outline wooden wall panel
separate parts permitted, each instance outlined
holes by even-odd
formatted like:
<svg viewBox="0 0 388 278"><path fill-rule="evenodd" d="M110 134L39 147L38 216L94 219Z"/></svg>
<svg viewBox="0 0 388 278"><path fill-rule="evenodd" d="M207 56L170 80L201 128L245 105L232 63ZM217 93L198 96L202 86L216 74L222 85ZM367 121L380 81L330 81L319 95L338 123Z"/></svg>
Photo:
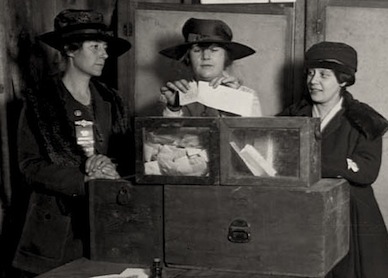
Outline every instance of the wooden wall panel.
<svg viewBox="0 0 388 278"><path fill-rule="evenodd" d="M288 89L285 94L285 86L292 87L290 69L294 53L292 45L293 33L293 10L290 6L284 7L274 5L270 6L246 5L235 6L225 5L190 5L137 5L133 4L125 18L119 18L119 24L126 24L131 27L131 33L128 37L133 45L128 57L129 61L121 58L119 69L128 73L120 77L123 81L123 90L133 96L130 100L135 115L143 116L152 115L161 115L160 105L158 106L161 85L168 81L188 77L188 70L180 63L164 57L159 54L159 50L182 42L181 31L182 26L189 17L206 18L217 18L225 21L230 25L234 33L234 40L249 45L255 49L257 53L247 58L235 61L230 69L232 74L243 80L243 84L257 91L262 103L262 110L265 115L272 115L280 111L291 96Z"/></svg>
<svg viewBox="0 0 388 278"><path fill-rule="evenodd" d="M8 172L5 170L9 168L8 161L8 157L9 153L8 150L7 137L6 108L6 104L7 100L6 95L4 90L5 86L6 74L7 71L6 52L4 47L1 47L0 50L0 147L0 164L1 168L0 175L0 190L2 194L0 196L5 196L2 198L0 198L0 231L2 231L4 216L4 203L8 202L9 198L10 183L9 176ZM0 41L2 42L6 41L5 24L5 13L7 12L6 7L4 2L1 2L0 7Z"/></svg>

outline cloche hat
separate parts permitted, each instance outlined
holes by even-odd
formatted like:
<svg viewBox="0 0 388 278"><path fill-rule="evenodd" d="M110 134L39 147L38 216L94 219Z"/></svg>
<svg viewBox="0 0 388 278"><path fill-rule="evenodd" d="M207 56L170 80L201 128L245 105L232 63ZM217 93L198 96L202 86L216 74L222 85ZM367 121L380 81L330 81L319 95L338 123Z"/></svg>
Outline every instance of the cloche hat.
<svg viewBox="0 0 388 278"><path fill-rule="evenodd" d="M130 49L131 45L127 40L113 36L112 32L109 31L107 26L104 22L103 14L92 10L86 10L66 9L59 13L54 20L54 31L43 34L37 37L43 42L56 49L61 51L65 43L81 40L100 40L108 42L108 54L114 56L118 56Z"/></svg>
<svg viewBox="0 0 388 278"><path fill-rule="evenodd" d="M357 70L357 53L355 49L349 45L344 43L340 42L323 41L314 45L306 51L305 60L305 67L310 68L319 67L331 69L346 73L354 76Z"/></svg>
<svg viewBox="0 0 388 278"><path fill-rule="evenodd" d="M190 18L185 23L182 29L182 32L185 42L181 44L161 50L159 53L169 58L180 60L185 54L191 45L199 43L216 43L221 45L229 51L231 60L239 59L254 54L255 50L243 44L232 41L233 36L232 31L226 23L220 20L204 19Z"/></svg>

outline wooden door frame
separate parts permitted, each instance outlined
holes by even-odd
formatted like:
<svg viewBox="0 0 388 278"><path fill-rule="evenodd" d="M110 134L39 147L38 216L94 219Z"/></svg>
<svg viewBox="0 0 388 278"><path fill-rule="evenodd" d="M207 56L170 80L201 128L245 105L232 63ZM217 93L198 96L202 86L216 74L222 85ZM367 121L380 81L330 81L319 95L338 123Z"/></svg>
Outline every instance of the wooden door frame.
<svg viewBox="0 0 388 278"><path fill-rule="evenodd" d="M305 26L306 34L306 50L314 44L325 40L325 31L326 11L326 7L331 6L356 7L381 8L387 8L387 0L376 0L372 1L364 0L306 0L306 22Z"/></svg>
<svg viewBox="0 0 388 278"><path fill-rule="evenodd" d="M284 4L271 3L265 4L224 4L220 5L214 4L210 5L192 4L172 4L150 3L144 3L133 1L128 1L118 0L118 36L128 40L134 46L135 43L133 35L134 28L136 28L134 20L134 12L136 8L149 9L156 9L186 11L208 11L246 13L259 13L261 9L267 11L271 8L274 14L278 13L281 8L285 6L294 6L292 17L293 17L292 27L290 28L288 40L292 46L289 55L288 60L292 62L288 71L290 73L288 77L289 80L285 81L287 88L283 88L287 93L286 105L293 103L301 97L303 89L303 73L302 69L305 47L305 7L307 0L297 0L294 4L290 3ZM135 83L135 54L132 49L119 58L118 63L118 88L124 99L129 105L129 114L132 118L135 114L135 101L134 97Z"/></svg>

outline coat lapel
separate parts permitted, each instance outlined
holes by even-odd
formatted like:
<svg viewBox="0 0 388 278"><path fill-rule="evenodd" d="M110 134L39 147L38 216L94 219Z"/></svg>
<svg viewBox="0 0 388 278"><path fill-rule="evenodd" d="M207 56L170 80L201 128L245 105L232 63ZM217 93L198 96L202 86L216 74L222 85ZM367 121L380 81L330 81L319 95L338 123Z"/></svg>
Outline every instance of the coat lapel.
<svg viewBox="0 0 388 278"><path fill-rule="evenodd" d="M342 108L328 123L322 132L322 138L324 138L328 137L328 136L339 128L340 128L341 123L341 119L344 115L344 111L346 111Z"/></svg>

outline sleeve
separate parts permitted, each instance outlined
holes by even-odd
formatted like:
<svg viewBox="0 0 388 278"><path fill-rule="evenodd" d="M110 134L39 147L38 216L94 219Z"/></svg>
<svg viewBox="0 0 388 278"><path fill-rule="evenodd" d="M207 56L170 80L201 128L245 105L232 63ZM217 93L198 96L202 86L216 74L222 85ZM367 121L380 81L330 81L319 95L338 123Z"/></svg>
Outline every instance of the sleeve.
<svg viewBox="0 0 388 278"><path fill-rule="evenodd" d="M292 107L288 106L290 107L287 107L279 113L275 115L278 116L292 116L291 109L292 111Z"/></svg>
<svg viewBox="0 0 388 278"><path fill-rule="evenodd" d="M36 138L29 125L26 116L25 109L23 109L19 122L18 133L18 161L20 170L27 182L44 190L63 194L74 197L80 195L85 195L85 190L84 175L79 167L67 167L59 166L47 161L42 154Z"/></svg>
<svg viewBox="0 0 388 278"><path fill-rule="evenodd" d="M118 134L110 139L110 143L113 154L111 158L113 162L117 164L117 170L120 176L125 179L133 177L135 173L136 155L136 149L133 128L129 126L124 134Z"/></svg>
<svg viewBox="0 0 388 278"><path fill-rule="evenodd" d="M182 109L176 110L178 111L173 111L171 110L166 106L163 111L163 116L166 117L181 117L183 116L183 112Z"/></svg>
<svg viewBox="0 0 388 278"><path fill-rule="evenodd" d="M253 99L251 109L251 114L248 116L253 117L260 117L262 116L262 112L260 100L256 91L245 86L240 86L239 90L250 93L253 95Z"/></svg>
<svg viewBox="0 0 388 278"><path fill-rule="evenodd" d="M377 179L381 165L382 145L382 138L380 137L373 140L369 140L364 136L360 136L352 154L345 159L339 159L330 161L330 163L322 163L322 176L327 177L341 177L346 179L353 184L364 185L368 185L373 183Z"/></svg>
<svg viewBox="0 0 388 278"><path fill-rule="evenodd" d="M162 104L164 108L162 113L163 117L182 117L183 115L182 107L180 106L174 107L174 109L169 109L168 105L167 104L167 100L165 96L164 95L160 95L159 102L160 103ZM179 102L179 100L177 101ZM179 105L179 103L177 104Z"/></svg>

